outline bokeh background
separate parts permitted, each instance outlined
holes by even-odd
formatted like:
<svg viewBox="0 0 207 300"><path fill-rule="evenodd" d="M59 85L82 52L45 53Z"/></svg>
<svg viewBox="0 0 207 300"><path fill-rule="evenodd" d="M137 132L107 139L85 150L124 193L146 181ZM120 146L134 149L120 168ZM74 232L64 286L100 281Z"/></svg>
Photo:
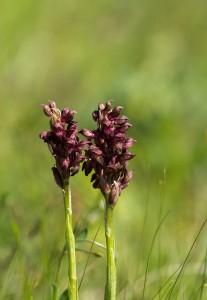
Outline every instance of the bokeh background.
<svg viewBox="0 0 207 300"><path fill-rule="evenodd" d="M40 132L49 129L48 120L41 111L40 103L47 103L48 99L56 101L60 109L67 106L77 111L76 118L80 127L94 128L91 112L97 108L97 103L113 99L115 105L123 105L125 114L133 125L128 134L138 141L131 151L137 155L130 163L130 168L134 169L134 177L128 188L124 190L115 211L114 227L116 235L118 282L118 299L142 299L143 289L145 284L145 299L151 299L186 257L207 215L207 151L207 17L207 2L203 0L166 1L162 0L136 1L88 1L49 1L1 0L0 5L0 133L1 140L0 160L0 299L50 299L51 286L54 281L58 262L64 243L64 214L61 192L55 184L50 170L54 163L45 144L38 137ZM79 230L88 227L88 239L93 240L97 232L96 240L104 244L103 213L101 194L91 188L90 179L80 173L71 180L74 212L74 225ZM207 230L204 226L191 252L179 280L174 298L206 299L205 274L206 242ZM105 252L95 246L93 250L102 254L101 258L91 257L80 291L80 299L103 299L105 275ZM77 251L78 275L81 279L87 257L85 253ZM67 282L66 256L62 263L60 279L60 292L65 289ZM167 289L172 286L177 274L168 281ZM77 248L90 249L90 244L80 244ZM164 288L158 299L164 299L166 292Z"/></svg>

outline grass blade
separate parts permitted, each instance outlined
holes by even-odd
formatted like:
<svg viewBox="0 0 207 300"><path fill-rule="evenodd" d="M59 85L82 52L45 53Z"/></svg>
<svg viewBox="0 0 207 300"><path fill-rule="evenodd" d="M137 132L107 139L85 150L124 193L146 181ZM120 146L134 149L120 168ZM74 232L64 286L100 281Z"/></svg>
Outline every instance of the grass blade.
<svg viewBox="0 0 207 300"><path fill-rule="evenodd" d="M144 281L143 291L142 295L142 299L144 299L146 286L147 276L149 265L149 263L152 251L155 241L157 235L162 225L166 218L169 213L169 211L168 211L163 218L157 227L157 228L154 234L152 242L150 248L147 261L145 272Z"/></svg>
<svg viewBox="0 0 207 300"><path fill-rule="evenodd" d="M99 227L95 235L89 251L85 267L79 284L78 290L80 290L83 280L83 279L85 275L86 271L89 261L90 256L92 251L93 246L99 231L100 227Z"/></svg>
<svg viewBox="0 0 207 300"><path fill-rule="evenodd" d="M191 247L190 248L190 249L183 263L179 273L170 291L168 298L168 300L171 298L172 294L177 283L180 277L181 276L188 259L193 249L195 244L198 239L199 235L200 237L201 232L203 229L207 221L207 218L203 223L198 232Z"/></svg>

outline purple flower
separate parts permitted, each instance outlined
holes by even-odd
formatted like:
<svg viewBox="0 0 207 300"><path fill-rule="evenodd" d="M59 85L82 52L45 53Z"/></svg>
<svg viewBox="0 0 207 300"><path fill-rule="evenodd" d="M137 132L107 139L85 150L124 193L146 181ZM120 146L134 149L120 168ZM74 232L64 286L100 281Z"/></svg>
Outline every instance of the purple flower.
<svg viewBox="0 0 207 300"><path fill-rule="evenodd" d="M126 132L132 125L128 122L128 118L120 114L123 106L117 106L112 109L111 104L112 100L108 100L105 105L101 103L98 105L98 109L92 113L93 120L97 122L98 128L95 130L89 130L85 128L79 132L86 137L90 144L85 154L87 159L83 164L83 169L87 175L93 170L94 172L91 178L94 188L99 188L106 199L108 199L108 203L112 208L116 205L118 197L123 189L128 185L133 175L133 171L128 171L127 169L128 163L135 155L130 152L129 149L136 141L132 138L126 138Z"/></svg>
<svg viewBox="0 0 207 300"><path fill-rule="evenodd" d="M50 100L48 105L43 104L41 105L46 116L50 117L50 123L51 131L45 131L40 134L40 138L46 143L47 143L50 151L55 158L56 164L52 169L55 180L59 187L63 188L63 181L74 175L79 171L80 163L86 158L82 153L88 143L86 140L80 141L77 135L78 130L77 127L77 122L73 121L75 111L65 108L61 111L56 107L56 103Z"/></svg>

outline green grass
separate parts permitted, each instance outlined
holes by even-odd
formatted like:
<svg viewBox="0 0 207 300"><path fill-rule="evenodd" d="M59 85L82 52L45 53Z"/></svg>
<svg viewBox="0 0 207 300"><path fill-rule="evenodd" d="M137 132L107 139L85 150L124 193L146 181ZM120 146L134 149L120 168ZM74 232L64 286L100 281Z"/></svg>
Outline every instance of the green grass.
<svg viewBox="0 0 207 300"><path fill-rule="evenodd" d="M207 69L206 18L205 13L207 6L206 1L157 1L86 1L82 2L54 1L2 1L0 5L0 95L1 107L0 130L1 141L0 156L0 299L50 299L52 284L55 280L58 261L64 245L64 211L61 193L54 183L50 169L54 163L46 147L38 137L40 132L48 129L48 123L39 105L52 98L61 107L68 106L78 112L76 116L81 127L93 128L91 113L96 107L98 102L114 98L116 105L122 105L133 126L129 134L139 141L132 149L136 156L129 166L136 171L133 180L120 199L115 211L114 222L116 238L118 281L118 299L142 299L144 280L146 274L145 300L151 299L166 282L156 299L168 299L180 270L176 271L184 262L207 215L207 201L206 170L207 162L206 83ZM88 227L88 239L93 240L100 226L96 240L104 244L103 212L101 195L91 188L90 180L80 173L71 180L75 223L80 228ZM178 279L170 299L206 299L206 225L199 236ZM101 251L102 257L91 256L80 291L80 299L102 299L104 294L105 270L104 250L93 245L93 251ZM67 286L67 260L64 256L60 273L60 292ZM79 280L83 273L88 255L82 252L77 252ZM160 227L150 251L156 230L166 213L169 213ZM84 250L90 251L90 244L83 244Z"/></svg>

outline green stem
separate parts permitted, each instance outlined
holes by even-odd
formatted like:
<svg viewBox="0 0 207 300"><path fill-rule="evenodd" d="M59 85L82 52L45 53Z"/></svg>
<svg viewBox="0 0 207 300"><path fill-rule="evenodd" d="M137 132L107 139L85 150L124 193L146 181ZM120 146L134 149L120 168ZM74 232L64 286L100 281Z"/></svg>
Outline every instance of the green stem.
<svg viewBox="0 0 207 300"><path fill-rule="evenodd" d="M65 234L66 242L68 257L68 278L69 276L68 285L68 295L70 300L78 300L77 278L76 271L76 266L75 245L75 240L72 227L72 210L71 197L71 193L69 183L69 179L65 180L64 181L64 185L63 192L65 211L65 221L66 219L65 228Z"/></svg>
<svg viewBox="0 0 207 300"><path fill-rule="evenodd" d="M107 200L106 198L105 217L105 233L106 241L107 261L106 279L105 296L105 300L115 300L116 298L116 274L115 253L115 243L113 229L113 208L112 208L107 204Z"/></svg>
<svg viewBox="0 0 207 300"><path fill-rule="evenodd" d="M53 288L53 292L52 290L53 295L52 298L53 300L57 300L58 298L57 299L58 295L58 290L57 285L54 285Z"/></svg>

